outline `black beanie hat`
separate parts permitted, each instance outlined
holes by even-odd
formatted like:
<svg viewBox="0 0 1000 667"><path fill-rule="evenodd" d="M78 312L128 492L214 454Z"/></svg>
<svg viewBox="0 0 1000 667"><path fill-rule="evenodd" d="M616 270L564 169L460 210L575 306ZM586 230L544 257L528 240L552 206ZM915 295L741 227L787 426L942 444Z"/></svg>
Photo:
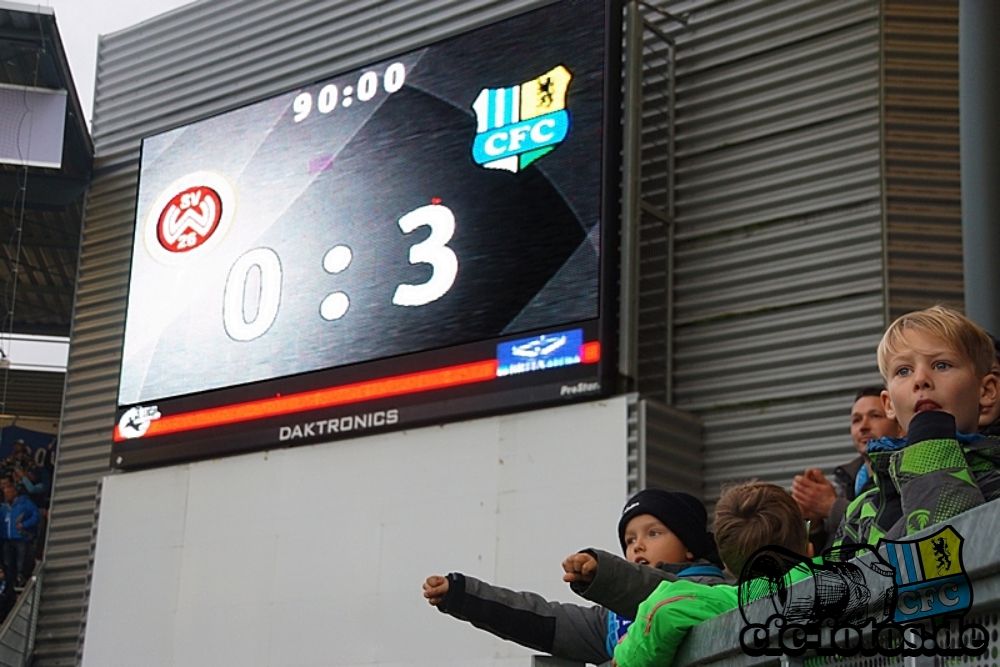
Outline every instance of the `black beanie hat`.
<svg viewBox="0 0 1000 667"><path fill-rule="evenodd" d="M707 512L703 503L692 495L684 492L672 492L659 489L649 488L636 493L625 505L618 526L618 533L623 552L626 551L624 534L628 523L633 517L644 514L652 515L661 522L682 541L687 549L694 554L695 558L707 558L715 561L716 548L713 535L706 530Z"/></svg>

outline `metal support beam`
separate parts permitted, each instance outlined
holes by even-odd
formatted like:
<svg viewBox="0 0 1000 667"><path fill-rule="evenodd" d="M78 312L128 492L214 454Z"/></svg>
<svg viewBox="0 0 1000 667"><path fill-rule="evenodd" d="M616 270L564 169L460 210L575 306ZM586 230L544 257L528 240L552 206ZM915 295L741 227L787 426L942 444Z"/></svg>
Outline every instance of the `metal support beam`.
<svg viewBox="0 0 1000 667"><path fill-rule="evenodd" d="M623 168L621 253L620 330L619 373L634 382L637 376L639 260L639 235L641 220L640 190L641 184L641 141L643 21L637 2L629 2L626 9L623 135Z"/></svg>
<svg viewBox="0 0 1000 667"><path fill-rule="evenodd" d="M965 302L967 315L995 335L1000 335L1000 185L1000 48L1000 4L994 0L959 0L959 76L962 218Z"/></svg>

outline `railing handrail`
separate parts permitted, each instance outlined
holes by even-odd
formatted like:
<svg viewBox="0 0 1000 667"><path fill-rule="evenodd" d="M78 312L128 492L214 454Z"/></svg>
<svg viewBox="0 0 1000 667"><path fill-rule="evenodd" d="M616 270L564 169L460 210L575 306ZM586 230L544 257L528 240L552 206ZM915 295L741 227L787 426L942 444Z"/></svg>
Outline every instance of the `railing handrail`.
<svg viewBox="0 0 1000 667"><path fill-rule="evenodd" d="M37 584L37 573L29 578L21 592L20 592L14 605L0 626L0 642L6 633L12 619L15 617L22 606L28 603L29 596L34 593L34 588Z"/></svg>
<svg viewBox="0 0 1000 667"><path fill-rule="evenodd" d="M0 628L0 648L6 655L0 656L4 665L26 665L30 662L29 658L34 649L44 562L44 559L36 567L33 574L27 582ZM12 641L8 635L12 634L12 628L19 619L25 622L23 635L18 636ZM19 662L11 662L8 657L12 654L19 657Z"/></svg>
<svg viewBox="0 0 1000 667"><path fill-rule="evenodd" d="M927 528L906 538L907 540L923 538L935 534L944 525L951 525L964 539L962 562L972 583L973 604L967 615L979 614L985 609L995 610L1000 604L1000 501L984 504L947 521ZM739 609L735 609L703 622L692 629L676 654L673 667L689 667L710 665L732 667L776 662L776 658L772 656L750 657L743 652L739 642L739 636L745 624ZM768 601L759 599L751 608L767 605ZM810 581L802 581L795 586L808 586Z"/></svg>

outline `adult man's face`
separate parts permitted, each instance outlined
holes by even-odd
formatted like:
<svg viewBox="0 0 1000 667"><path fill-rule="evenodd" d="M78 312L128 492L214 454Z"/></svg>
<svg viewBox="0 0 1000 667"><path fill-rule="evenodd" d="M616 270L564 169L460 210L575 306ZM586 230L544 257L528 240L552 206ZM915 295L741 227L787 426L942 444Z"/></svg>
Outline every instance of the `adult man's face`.
<svg viewBox="0 0 1000 667"><path fill-rule="evenodd" d="M885 437L900 437L901 429L897 421L886 416L880 397L874 396L863 396L855 402L851 412L851 434L854 445L859 454L867 457L867 445L870 440Z"/></svg>

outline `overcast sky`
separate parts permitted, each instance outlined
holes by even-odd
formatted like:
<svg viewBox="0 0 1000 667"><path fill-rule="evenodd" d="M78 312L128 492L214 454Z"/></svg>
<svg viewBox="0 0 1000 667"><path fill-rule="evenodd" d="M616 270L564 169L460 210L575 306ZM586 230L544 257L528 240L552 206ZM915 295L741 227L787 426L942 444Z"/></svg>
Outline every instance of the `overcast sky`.
<svg viewBox="0 0 1000 667"><path fill-rule="evenodd" d="M113 33L183 5L188 4L193 0L38 0L34 3L27 0L14 0L26 4L46 6L54 9L58 28L66 51L82 107L89 123L92 114L95 71L98 39L99 35Z"/></svg>

